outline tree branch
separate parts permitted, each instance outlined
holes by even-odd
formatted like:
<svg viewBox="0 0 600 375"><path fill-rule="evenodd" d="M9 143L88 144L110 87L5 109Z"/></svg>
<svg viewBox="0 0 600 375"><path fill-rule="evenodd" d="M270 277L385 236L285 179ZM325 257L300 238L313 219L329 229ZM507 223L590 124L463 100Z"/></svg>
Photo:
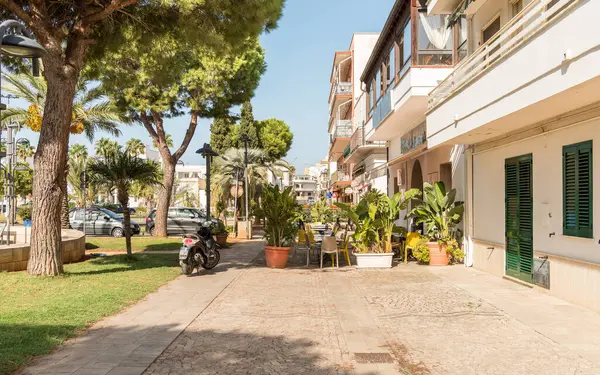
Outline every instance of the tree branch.
<svg viewBox="0 0 600 375"><path fill-rule="evenodd" d="M177 151L173 155L173 160L178 161L188 148L190 142L194 135L197 126L198 118L198 112L192 109L191 114L191 120L181 145Z"/></svg>
<svg viewBox="0 0 600 375"><path fill-rule="evenodd" d="M4 6L8 10L13 13L26 24L27 27L33 30L39 31L33 20L32 16L28 13L19 5L13 0L0 0L0 5Z"/></svg>
<svg viewBox="0 0 600 375"><path fill-rule="evenodd" d="M113 0L104 8L96 12L89 14L82 19L82 24L84 27L94 23L102 20L110 16L111 14L137 2L137 0Z"/></svg>
<svg viewBox="0 0 600 375"><path fill-rule="evenodd" d="M147 116L146 111L141 111L140 116L141 117L143 126L144 126L150 135L154 142L155 142L158 146L159 142L158 136L150 121Z"/></svg>

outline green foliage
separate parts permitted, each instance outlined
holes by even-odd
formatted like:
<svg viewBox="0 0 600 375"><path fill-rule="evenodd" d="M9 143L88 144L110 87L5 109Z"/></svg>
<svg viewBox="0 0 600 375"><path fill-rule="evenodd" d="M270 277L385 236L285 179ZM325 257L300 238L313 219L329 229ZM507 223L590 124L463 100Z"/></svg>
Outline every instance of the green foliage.
<svg viewBox="0 0 600 375"><path fill-rule="evenodd" d="M424 184L424 200L419 200L419 204L410 212L409 216L414 217L417 224L423 223L425 227L425 231L428 236L436 240L445 242L452 237L452 230L461 222L464 211L464 203L455 201L457 191L454 189L446 193L444 182L436 182L432 185L427 183Z"/></svg>
<svg viewBox="0 0 600 375"><path fill-rule="evenodd" d="M259 123L261 147L272 160L280 159L286 156L291 147L293 140L293 134L290 129L290 128L284 121L272 118L271 119L264 120Z"/></svg>
<svg viewBox="0 0 600 375"><path fill-rule="evenodd" d="M238 126L237 133L238 138L234 140L236 147L240 148L244 148L244 143L240 140L242 136L246 135L250 138L251 142L249 142L248 147L253 148L262 149L262 143L260 137L259 127L259 123L254 119L252 105L249 100L243 103L241 110L241 117L240 122Z"/></svg>
<svg viewBox="0 0 600 375"><path fill-rule="evenodd" d="M210 136L210 142L211 146L217 153L222 154L227 150L233 147L234 143L233 133L234 124L233 120L229 117L223 117L219 118L216 118L210 126L211 135Z"/></svg>
<svg viewBox="0 0 600 375"><path fill-rule="evenodd" d="M95 151L96 155L106 158L112 157L114 155L121 152L122 150L121 146L117 142L105 137L104 137L97 140L95 144Z"/></svg>
<svg viewBox="0 0 600 375"><path fill-rule="evenodd" d="M125 151L128 153L133 156L137 156L144 153L145 151L145 147L144 143L140 140L135 138L131 138L126 142L125 147Z"/></svg>
<svg viewBox="0 0 600 375"><path fill-rule="evenodd" d="M23 220L31 220L32 216L32 206L21 206L17 209L17 213L19 217Z"/></svg>
<svg viewBox="0 0 600 375"><path fill-rule="evenodd" d="M32 193L33 177L33 170L29 164L25 162L18 162L17 166L25 167L27 169L22 171L21 170L13 172L14 178L15 194L22 198L28 197L27 196ZM5 174L0 172L0 191L3 191L5 182Z"/></svg>
<svg viewBox="0 0 600 375"><path fill-rule="evenodd" d="M214 234L217 235L227 235L230 233L224 222L222 220L218 220L217 223Z"/></svg>
<svg viewBox="0 0 600 375"><path fill-rule="evenodd" d="M314 203L311 208L310 214L311 222L314 223L332 223L334 220L333 210L332 210L324 199Z"/></svg>
<svg viewBox="0 0 600 375"><path fill-rule="evenodd" d="M279 186L265 186L263 190L263 194L262 198L265 217L265 224L264 229L265 233L265 237L269 246L283 247L287 247L291 246L296 235L297 229L297 220L301 212L301 207L297 204L292 187L288 187L280 190Z"/></svg>
<svg viewBox="0 0 600 375"><path fill-rule="evenodd" d="M424 237L420 240L420 241L415 247L412 251L414 256L420 263L427 264L430 262L430 253L428 245L429 239L430 238Z"/></svg>
<svg viewBox="0 0 600 375"><path fill-rule="evenodd" d="M464 252L461 248L457 240L453 238L440 241L440 246L446 246L446 251L449 256L449 263L458 263L463 261L465 256Z"/></svg>
<svg viewBox="0 0 600 375"><path fill-rule="evenodd" d="M399 213L407 208L410 201L421 193L416 189L412 189L404 193L397 193L391 198L384 194L375 190L369 192L355 207L342 203L336 203L357 226L354 236L357 246L358 252L369 253L384 253L391 252L391 236L395 227L395 222L399 217Z"/></svg>

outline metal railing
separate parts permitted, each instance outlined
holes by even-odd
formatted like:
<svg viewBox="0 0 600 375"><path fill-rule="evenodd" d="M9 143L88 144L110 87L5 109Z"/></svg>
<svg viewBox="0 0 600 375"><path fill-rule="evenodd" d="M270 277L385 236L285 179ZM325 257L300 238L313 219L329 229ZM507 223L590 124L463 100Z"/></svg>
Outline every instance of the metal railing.
<svg viewBox="0 0 600 375"><path fill-rule="evenodd" d="M494 63L529 41L534 35L540 31L560 12L582 0L534 0L506 24L490 39L469 56L458 64L453 72L429 94L429 109L436 107L458 90L493 67Z"/></svg>
<svg viewBox="0 0 600 375"><path fill-rule="evenodd" d="M335 172L334 172L331 178L331 183L332 185L338 182L347 182L351 181L350 175L345 171L343 170L339 170Z"/></svg>
<svg viewBox="0 0 600 375"><path fill-rule="evenodd" d="M349 154L351 154L355 151L360 147L365 146L381 147L385 147L386 143L385 141L367 141L365 138L365 129L361 126L355 130L350 140L350 149Z"/></svg>
<svg viewBox="0 0 600 375"><path fill-rule="evenodd" d="M351 95L352 93L352 83L350 82L335 82L337 83L333 83L330 92L329 102L333 104L334 96L337 95Z"/></svg>
<svg viewBox="0 0 600 375"><path fill-rule="evenodd" d="M332 135L330 140L332 144L337 138L350 138L352 135L352 120L339 120Z"/></svg>
<svg viewBox="0 0 600 375"><path fill-rule="evenodd" d="M427 136L427 130L426 123L424 123L404 134L401 138L401 154L405 154L426 143Z"/></svg>
<svg viewBox="0 0 600 375"><path fill-rule="evenodd" d="M373 120L373 128L377 128L380 124L392 110L391 101L391 95L392 91L390 87L382 98L380 98L375 107L371 112L371 116Z"/></svg>

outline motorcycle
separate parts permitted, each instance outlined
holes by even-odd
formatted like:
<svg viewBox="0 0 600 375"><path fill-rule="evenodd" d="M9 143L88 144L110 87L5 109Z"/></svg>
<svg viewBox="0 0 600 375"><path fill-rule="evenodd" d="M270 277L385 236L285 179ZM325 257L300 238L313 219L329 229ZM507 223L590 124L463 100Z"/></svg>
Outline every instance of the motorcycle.
<svg viewBox="0 0 600 375"><path fill-rule="evenodd" d="M182 274L188 276L192 274L194 269L198 269L198 274L200 271L200 267L209 270L215 267L220 262L220 253L218 249L220 247L213 238L212 230L212 226L216 221L212 220L204 223L201 227L197 234L185 234L183 237L183 246L180 248L179 257Z"/></svg>

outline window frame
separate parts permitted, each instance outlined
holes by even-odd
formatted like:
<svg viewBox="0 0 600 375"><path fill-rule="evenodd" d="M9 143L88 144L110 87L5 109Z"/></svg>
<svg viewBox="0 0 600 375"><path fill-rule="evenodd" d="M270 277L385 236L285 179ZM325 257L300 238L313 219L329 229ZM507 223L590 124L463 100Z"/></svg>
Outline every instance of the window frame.
<svg viewBox="0 0 600 375"><path fill-rule="evenodd" d="M563 204L562 221L563 235L567 236L590 239L594 239L594 224L593 226L594 207L593 190L594 186L593 181L593 140L590 140L563 146L562 151L562 177L563 181L562 188L562 196ZM589 171L588 182L589 200L588 204L589 220L589 224L587 228L583 228L579 226L580 216L579 210L580 204L579 205L580 186L581 182L579 178L579 168L580 164L579 157L580 150L589 150ZM576 222L575 227L567 227L567 172L566 153L576 153L575 167L576 165L575 176Z"/></svg>

